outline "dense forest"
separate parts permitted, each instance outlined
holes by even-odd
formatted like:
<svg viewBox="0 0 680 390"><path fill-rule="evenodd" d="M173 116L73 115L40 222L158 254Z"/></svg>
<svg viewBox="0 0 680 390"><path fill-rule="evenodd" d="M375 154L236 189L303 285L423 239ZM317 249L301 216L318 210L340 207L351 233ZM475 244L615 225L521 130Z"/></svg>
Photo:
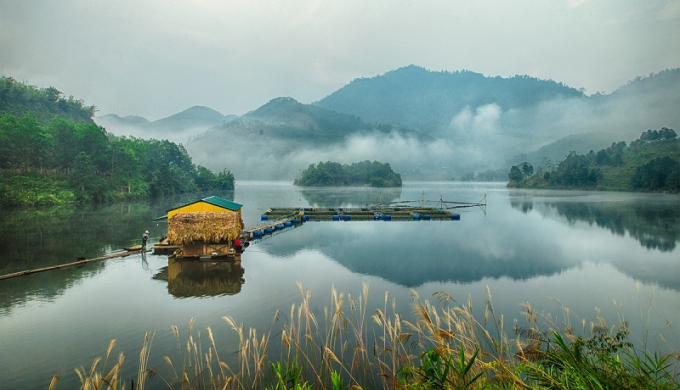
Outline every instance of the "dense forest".
<svg viewBox="0 0 680 390"><path fill-rule="evenodd" d="M608 148L595 152L591 150L588 154L579 154L572 152L554 168L548 160L536 170L531 163L525 162L511 167L508 186L524 188L553 188L642 191L680 192L680 142L675 131L665 127L660 130L649 130L641 134L640 138L628 145L624 142L615 142Z"/></svg>
<svg viewBox="0 0 680 390"><path fill-rule="evenodd" d="M164 140L147 140L114 136L92 121L95 108L71 97L66 99L53 87L40 89L3 77L0 81L0 207L58 205L95 202L101 203L127 199L137 199L202 190L233 189L235 177L226 170L216 174L204 167L194 165L184 146Z"/></svg>
<svg viewBox="0 0 680 390"><path fill-rule="evenodd" d="M294 181L294 185L305 186L362 186L366 185L374 187L402 187L401 175L393 171L389 164L385 164L375 161L371 162L367 160L358 163L354 163L350 165L342 165L336 162L319 162L316 166L312 164L302 172L302 176Z"/></svg>

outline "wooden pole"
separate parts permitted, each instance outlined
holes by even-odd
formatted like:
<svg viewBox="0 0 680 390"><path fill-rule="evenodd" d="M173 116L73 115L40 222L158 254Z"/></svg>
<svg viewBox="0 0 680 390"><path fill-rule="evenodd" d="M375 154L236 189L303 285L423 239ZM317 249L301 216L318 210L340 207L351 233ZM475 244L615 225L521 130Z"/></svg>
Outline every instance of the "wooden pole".
<svg viewBox="0 0 680 390"><path fill-rule="evenodd" d="M128 256L137 253L141 253L141 250L131 250L133 251L128 251L110 254L105 256L89 259L77 260L79 261L64 264L46 267L37 269L27 270L21 271L0 276L0 280L2 280L17 277L46 271L70 267L84 264L96 261ZM146 253L150 250L145 250Z"/></svg>

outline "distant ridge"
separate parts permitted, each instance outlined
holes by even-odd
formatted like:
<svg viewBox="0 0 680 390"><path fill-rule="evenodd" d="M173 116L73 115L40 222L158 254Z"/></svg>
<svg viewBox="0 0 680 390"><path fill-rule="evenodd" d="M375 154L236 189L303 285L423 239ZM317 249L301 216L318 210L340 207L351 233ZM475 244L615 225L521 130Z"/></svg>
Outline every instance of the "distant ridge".
<svg viewBox="0 0 680 390"><path fill-rule="evenodd" d="M435 132L448 125L452 115L468 106L473 108L495 103L504 110L533 107L544 101L560 98L585 98L583 92L551 80L542 80L527 76L515 76L510 78L490 77L470 71L434 72L418 66L410 65L375 77L355 79L345 86L314 104L320 107L359 116L368 121L383 123L392 123L430 133Z"/></svg>
<svg viewBox="0 0 680 390"><path fill-rule="evenodd" d="M108 131L118 135L134 136L140 138L151 138L166 139L176 142L186 142L189 137L205 132L208 128L225 123L234 119L235 115L224 115L213 109L203 106L193 106L183 111L155 121L151 121L140 116L129 116L121 117L115 114L110 114L95 118L95 122L105 127Z"/></svg>

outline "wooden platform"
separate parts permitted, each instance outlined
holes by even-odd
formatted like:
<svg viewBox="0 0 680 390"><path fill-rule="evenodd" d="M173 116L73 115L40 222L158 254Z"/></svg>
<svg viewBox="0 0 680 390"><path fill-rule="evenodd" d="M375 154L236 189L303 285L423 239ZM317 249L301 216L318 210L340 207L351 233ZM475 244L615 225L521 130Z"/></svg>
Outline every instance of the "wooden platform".
<svg viewBox="0 0 680 390"><path fill-rule="evenodd" d="M238 253L230 249L228 244L218 244L180 245L170 245L166 237L161 241L153 246L153 255L165 255L173 257L177 261L240 261L242 253Z"/></svg>
<svg viewBox="0 0 680 390"><path fill-rule="evenodd" d="M170 245L166 237L159 242L153 246L153 254L158 255L171 255L178 249L182 247L178 245Z"/></svg>

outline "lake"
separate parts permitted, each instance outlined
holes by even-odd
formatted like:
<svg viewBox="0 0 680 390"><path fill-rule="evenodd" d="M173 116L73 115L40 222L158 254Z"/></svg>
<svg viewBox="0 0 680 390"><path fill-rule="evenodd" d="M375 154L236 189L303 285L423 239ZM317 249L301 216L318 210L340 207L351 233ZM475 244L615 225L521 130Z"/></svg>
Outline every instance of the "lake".
<svg viewBox="0 0 680 390"><path fill-rule="evenodd" d="M111 338L118 341L113 354L125 353L124 380L135 379L145 332L154 332L150 366L161 368L163 355L176 356L178 346L170 327L175 324L183 334L193 317L196 331L211 327L224 354L235 354L236 336L221 317L228 316L263 333L270 329L275 311L290 312L291 305L302 301L296 282L311 293L314 312L320 313L331 304L331 289L358 297L366 284L369 290L368 311L384 307L385 293L396 300L396 311L408 317L412 312L413 294L432 302L436 291L444 291L460 302L472 301L475 314L482 319L489 289L496 312L503 315L509 329L514 319L523 322L522 304L529 301L535 310L560 322L567 306L575 324L595 322L599 313L612 325L626 320L636 340L662 352L680 349L680 197L676 195L564 191L508 190L502 183L405 182L402 189L340 188L301 188L285 182L238 182L233 193L191 195L151 202L62 211L49 210L4 212L0 224L0 274L96 257L139 243L142 232L149 229L152 243L167 232L166 223L152 221L170 209L215 194L242 204L245 226L259 225L261 215L268 207L363 207L381 202L437 200L477 202L486 194L487 207L460 209L461 221L373 221L309 222L252 244L243 254L241 264L174 264L165 256L139 254L0 281L0 382L3 388L47 388L53 375L60 375L59 390L77 387L76 367L89 368L96 356L103 356ZM154 377L147 388L166 388Z"/></svg>

